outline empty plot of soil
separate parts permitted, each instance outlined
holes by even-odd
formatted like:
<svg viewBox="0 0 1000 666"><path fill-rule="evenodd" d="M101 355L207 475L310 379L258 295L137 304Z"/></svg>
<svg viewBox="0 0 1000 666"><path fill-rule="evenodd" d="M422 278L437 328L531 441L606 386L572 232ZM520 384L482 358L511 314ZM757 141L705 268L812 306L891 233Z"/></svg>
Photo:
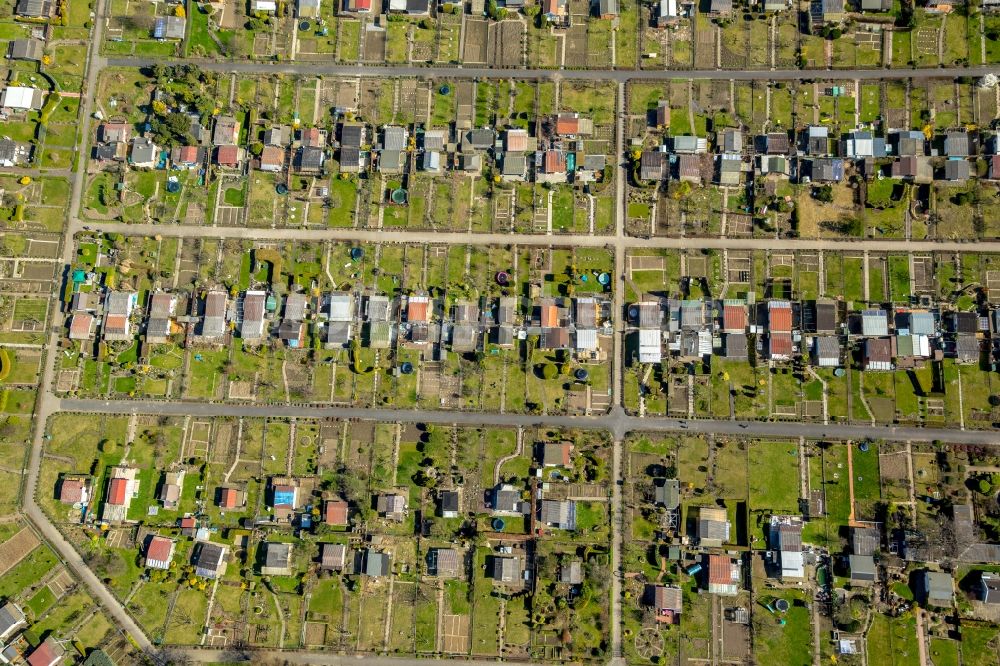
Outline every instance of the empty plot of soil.
<svg viewBox="0 0 1000 666"><path fill-rule="evenodd" d="M39 545L39 541L32 530L24 528L1 545L0 543L0 576L15 566L35 548Z"/></svg>

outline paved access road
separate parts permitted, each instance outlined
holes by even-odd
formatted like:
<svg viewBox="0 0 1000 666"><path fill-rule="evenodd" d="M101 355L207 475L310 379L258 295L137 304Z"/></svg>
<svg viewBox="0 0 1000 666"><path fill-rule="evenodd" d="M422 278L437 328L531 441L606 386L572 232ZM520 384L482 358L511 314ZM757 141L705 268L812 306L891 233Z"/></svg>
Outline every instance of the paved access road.
<svg viewBox="0 0 1000 666"><path fill-rule="evenodd" d="M962 76L978 78L988 73L996 73L1000 67L981 66L922 69L893 68L889 69L801 70L725 70L717 69L685 70L656 70L596 69L590 70L522 68L511 69L453 66L375 65L343 65L326 62L249 62L221 61L197 58L156 60L147 58L124 57L106 59L106 65L112 67L147 67L155 65L193 64L210 71L243 73L271 73L381 78L392 77L549 79L559 77L563 79L617 81L657 81L697 79L736 80L849 80L955 78Z"/></svg>
<svg viewBox="0 0 1000 666"><path fill-rule="evenodd" d="M867 438L903 441L926 441L941 440L951 443L993 445L1000 444L1000 432L993 430L964 430L893 426L698 419L693 420L659 417L639 417L628 415L619 407L605 416L583 416L509 414L431 410L390 409L299 405L255 405L251 404L63 399L59 405L60 411L95 413L128 414L132 413L173 416L218 417L334 418L394 422L423 422L469 426L556 427L607 430L616 440L633 431L671 432L692 434L741 435L751 437L783 437L817 439L858 440Z"/></svg>
<svg viewBox="0 0 1000 666"><path fill-rule="evenodd" d="M356 666L361 663L365 666L426 666L437 663L462 664L466 666L496 666L499 660L467 659L459 657L447 659L400 657L346 656L317 651L283 650L262 650L242 651L214 648L179 648L166 650L163 654L173 664L230 663L251 661L264 666L277 666L281 664L320 666ZM517 661L518 666L536 666L535 662Z"/></svg>
<svg viewBox="0 0 1000 666"><path fill-rule="evenodd" d="M259 241L280 240L319 241L326 240L371 243L379 242L502 245L604 247L612 246L665 249L767 250L808 251L933 252L1000 252L1000 241L940 241L796 239L770 238L666 237L643 238L618 235L554 234L524 234L424 231L401 231L366 229L312 229L174 225L168 224L132 224L101 222L88 222L88 228L128 235L198 238L229 238ZM72 224L74 233L83 230L82 222Z"/></svg>

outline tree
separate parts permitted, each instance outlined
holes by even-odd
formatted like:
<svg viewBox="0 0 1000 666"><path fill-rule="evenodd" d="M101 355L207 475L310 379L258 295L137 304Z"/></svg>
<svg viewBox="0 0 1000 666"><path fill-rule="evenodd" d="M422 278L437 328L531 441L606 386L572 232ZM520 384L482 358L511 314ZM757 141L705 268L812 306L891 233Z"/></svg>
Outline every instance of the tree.
<svg viewBox="0 0 1000 666"><path fill-rule="evenodd" d="M833 200L833 190L831 185L827 184L814 189L814 198L823 203L831 203Z"/></svg>
<svg viewBox="0 0 1000 666"><path fill-rule="evenodd" d="M556 366L550 363L547 363L543 365L541 370L543 378L547 380L552 380L557 376L558 372Z"/></svg>
<svg viewBox="0 0 1000 666"><path fill-rule="evenodd" d="M171 113L167 114L159 114L150 121L150 128L156 139L162 143L173 145L178 144L187 144L191 142L188 133L191 122L190 118L184 113Z"/></svg>

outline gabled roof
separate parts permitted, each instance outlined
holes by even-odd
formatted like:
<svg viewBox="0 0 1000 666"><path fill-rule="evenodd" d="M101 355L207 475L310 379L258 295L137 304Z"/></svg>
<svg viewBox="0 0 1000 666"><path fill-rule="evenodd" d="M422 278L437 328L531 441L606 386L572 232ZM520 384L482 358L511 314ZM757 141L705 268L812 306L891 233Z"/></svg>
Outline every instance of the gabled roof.
<svg viewBox="0 0 1000 666"><path fill-rule="evenodd" d="M862 335L867 336L884 336L888 335L888 316L885 310L877 309L867 309L862 312Z"/></svg>
<svg viewBox="0 0 1000 666"><path fill-rule="evenodd" d="M366 576L377 577L384 576L389 574L391 565L390 556L386 553L375 551L369 548L363 553L363 567L361 572Z"/></svg>
<svg viewBox="0 0 1000 666"><path fill-rule="evenodd" d="M238 505L239 495L239 491L235 488L229 487L219 488L218 495L220 508L234 508Z"/></svg>
<svg viewBox="0 0 1000 666"><path fill-rule="evenodd" d="M775 154L784 154L789 152L791 146L788 134L784 132L776 132L774 133L768 133L764 138L764 145L766 153Z"/></svg>
<svg viewBox="0 0 1000 666"><path fill-rule="evenodd" d="M508 129L505 133L504 142L505 150L509 152L522 152L527 150L528 146L528 134L526 130L520 129Z"/></svg>
<svg viewBox="0 0 1000 666"><path fill-rule="evenodd" d="M560 565L559 572L559 579L560 583L572 585L580 585L583 581L583 573L581 561L575 559L567 562L565 561Z"/></svg>
<svg viewBox="0 0 1000 666"><path fill-rule="evenodd" d="M320 561L321 567L329 569L342 569L346 561L347 547L343 544L323 543L321 546L321 556Z"/></svg>
<svg viewBox="0 0 1000 666"><path fill-rule="evenodd" d="M571 461L572 444L568 442L546 442L542 448L542 460L543 464L548 465L569 466Z"/></svg>
<svg viewBox="0 0 1000 666"><path fill-rule="evenodd" d="M266 145L261 154L260 161L261 167L281 167L284 163L285 152L283 148L273 145Z"/></svg>
<svg viewBox="0 0 1000 666"><path fill-rule="evenodd" d="M228 166L236 166L239 162L239 150L237 146L233 145L219 145L215 151L215 162L218 164Z"/></svg>
<svg viewBox="0 0 1000 666"><path fill-rule="evenodd" d="M408 133L405 128L397 126L385 126L383 129L383 138L381 147L383 150L398 151L402 151L406 149Z"/></svg>
<svg viewBox="0 0 1000 666"><path fill-rule="evenodd" d="M169 563L174 546L173 540L160 536L152 536L149 541L146 548L146 557L147 561L162 562Z"/></svg>
<svg viewBox="0 0 1000 666"><path fill-rule="evenodd" d="M218 544L207 542L201 542L193 561L198 571L198 575L215 574L219 571L225 560L226 552L226 548Z"/></svg>
<svg viewBox="0 0 1000 666"><path fill-rule="evenodd" d="M891 369L891 365L892 355L892 344L890 338L866 338L864 345L864 359L868 367L872 369Z"/></svg>
<svg viewBox="0 0 1000 666"><path fill-rule="evenodd" d="M295 486L284 484L273 485L272 491L273 497L273 503L274 507L285 506L295 507L297 491Z"/></svg>
<svg viewBox="0 0 1000 666"><path fill-rule="evenodd" d="M426 296L410 296L407 302L407 322L426 322L430 320L430 299Z"/></svg>
<svg viewBox="0 0 1000 666"><path fill-rule="evenodd" d="M75 478L62 478L59 484L59 501L66 503L76 503L83 500L86 487L86 483L83 479Z"/></svg>
<svg viewBox="0 0 1000 666"><path fill-rule="evenodd" d="M16 6L15 13L21 16L36 18L52 16L52 2L49 0L18 0Z"/></svg>
<svg viewBox="0 0 1000 666"><path fill-rule="evenodd" d="M946 156L953 157L967 157L971 155L971 140L970 135L966 132L949 132L944 135L943 140L943 151Z"/></svg>
<svg viewBox="0 0 1000 666"><path fill-rule="evenodd" d="M349 506L347 501L339 500L327 500L324 505L324 522L331 525L338 526L344 526L348 524Z"/></svg>
<svg viewBox="0 0 1000 666"><path fill-rule="evenodd" d="M768 337L768 352L771 357L778 359L789 357L793 351L793 342L791 334L787 332L772 332Z"/></svg>
<svg viewBox="0 0 1000 666"><path fill-rule="evenodd" d="M65 653L65 649L50 635L37 647L30 653L27 659L30 666L51 666L58 663Z"/></svg>
<svg viewBox="0 0 1000 666"><path fill-rule="evenodd" d="M360 123L343 123L341 126L341 146L346 147L359 148L363 145L365 132L365 126Z"/></svg>
<svg viewBox="0 0 1000 666"><path fill-rule="evenodd" d="M39 40L35 39L17 39L10 42L8 53L8 57L12 59L38 61L42 60L44 44Z"/></svg>
<svg viewBox="0 0 1000 666"><path fill-rule="evenodd" d="M576 527L576 511L575 502L568 500L548 500L544 499L541 501L540 514L540 521L545 524L554 527L567 530L574 530Z"/></svg>
<svg viewBox="0 0 1000 666"><path fill-rule="evenodd" d="M565 154L559 150L549 150L544 152L543 167L543 172L549 174L558 174L566 172L566 161Z"/></svg>
<svg viewBox="0 0 1000 666"><path fill-rule="evenodd" d="M643 151L640 160L640 178L643 180L659 180L663 178L666 172L667 158L666 154L660 151Z"/></svg>
<svg viewBox="0 0 1000 666"><path fill-rule="evenodd" d="M440 507L442 512L457 512L460 510L459 493L455 491L442 491L439 495L439 499Z"/></svg>
<svg viewBox="0 0 1000 666"><path fill-rule="evenodd" d="M567 135L588 134L592 133L593 126L591 121L586 118L581 118L578 113L568 112L556 114L555 123L555 133L559 135Z"/></svg>
<svg viewBox="0 0 1000 666"><path fill-rule="evenodd" d="M682 591L679 587L657 585L654 590L653 601L654 607L659 610L670 610L676 613L681 613L683 609L683 596Z"/></svg>
<svg viewBox="0 0 1000 666"><path fill-rule="evenodd" d="M728 585L739 584L739 570L734 561L731 557L724 555L712 554L708 556L708 584Z"/></svg>
<svg viewBox="0 0 1000 666"><path fill-rule="evenodd" d="M503 155L502 162L502 175L510 177L523 177L527 168L527 160L524 154L508 152Z"/></svg>
<svg viewBox="0 0 1000 666"><path fill-rule="evenodd" d="M11 634L19 628L26 625L26 619L24 613L17 605L12 602L7 602L4 606L0 607L0 640L6 640L9 634Z"/></svg>
<svg viewBox="0 0 1000 666"><path fill-rule="evenodd" d="M829 335L824 335L815 337L815 354L817 359L821 365L839 365L841 346L837 337Z"/></svg>
<svg viewBox="0 0 1000 666"><path fill-rule="evenodd" d="M326 156L324 148L316 146L301 146L297 154L297 160L299 169L322 169Z"/></svg>
<svg viewBox="0 0 1000 666"><path fill-rule="evenodd" d="M441 576L455 576L459 574L461 567L461 561L458 550L451 548L434 548L431 552L430 559L433 565L433 569L434 575Z"/></svg>
<svg viewBox="0 0 1000 666"><path fill-rule="evenodd" d="M945 160L944 168L945 179L951 181L960 181L967 180L971 175L971 167L970 163L967 159L959 158Z"/></svg>
<svg viewBox="0 0 1000 666"><path fill-rule="evenodd" d="M874 559L871 555L865 555L851 554L848 559L851 579L857 581L874 581L876 574L876 569Z"/></svg>
<svg viewBox="0 0 1000 666"><path fill-rule="evenodd" d="M728 541L730 533L730 525L725 508L704 506L699 508L698 513L698 537L702 540L709 540Z"/></svg>
<svg viewBox="0 0 1000 666"><path fill-rule="evenodd" d="M124 505L126 500L126 496L128 485L128 479L119 477L110 479L109 487L107 503L114 505Z"/></svg>
<svg viewBox="0 0 1000 666"><path fill-rule="evenodd" d="M924 573L923 586L928 601L933 602L950 603L954 597L953 579L951 575L943 572L928 571Z"/></svg>
<svg viewBox="0 0 1000 666"><path fill-rule="evenodd" d="M819 158L811 161L811 176L814 181L827 182L840 182L844 176L844 161L838 158Z"/></svg>
<svg viewBox="0 0 1000 666"><path fill-rule="evenodd" d="M515 582L520 580L523 571L520 557L509 557L493 556L492 561L493 566L492 573L492 577L496 582L509 583Z"/></svg>
<svg viewBox="0 0 1000 666"><path fill-rule="evenodd" d="M791 304L787 301L773 300L768 302L768 327L771 332L791 332L792 326L792 313Z"/></svg>
<svg viewBox="0 0 1000 666"><path fill-rule="evenodd" d="M669 479L659 479L654 481L654 494L656 503L663 506L668 509L676 509L679 505L679 479L671 478Z"/></svg>
<svg viewBox="0 0 1000 666"><path fill-rule="evenodd" d="M292 547L291 543L275 542L265 542L263 545L264 551L263 566L269 568L283 569L288 567L291 559Z"/></svg>
<svg viewBox="0 0 1000 666"><path fill-rule="evenodd" d="M856 555L868 556L873 555L878 548L880 539L878 529L874 527L856 527L851 529L851 538L852 552Z"/></svg>

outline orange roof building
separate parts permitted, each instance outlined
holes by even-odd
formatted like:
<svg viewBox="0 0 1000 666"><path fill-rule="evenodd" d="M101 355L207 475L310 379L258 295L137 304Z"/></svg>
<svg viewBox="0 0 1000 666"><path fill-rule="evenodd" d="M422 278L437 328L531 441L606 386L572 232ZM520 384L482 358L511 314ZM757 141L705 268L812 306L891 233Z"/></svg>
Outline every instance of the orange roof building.
<svg viewBox="0 0 1000 666"><path fill-rule="evenodd" d="M349 507L347 502L342 500L327 500L324 505L324 522L330 525L337 526L346 526L348 522Z"/></svg>

